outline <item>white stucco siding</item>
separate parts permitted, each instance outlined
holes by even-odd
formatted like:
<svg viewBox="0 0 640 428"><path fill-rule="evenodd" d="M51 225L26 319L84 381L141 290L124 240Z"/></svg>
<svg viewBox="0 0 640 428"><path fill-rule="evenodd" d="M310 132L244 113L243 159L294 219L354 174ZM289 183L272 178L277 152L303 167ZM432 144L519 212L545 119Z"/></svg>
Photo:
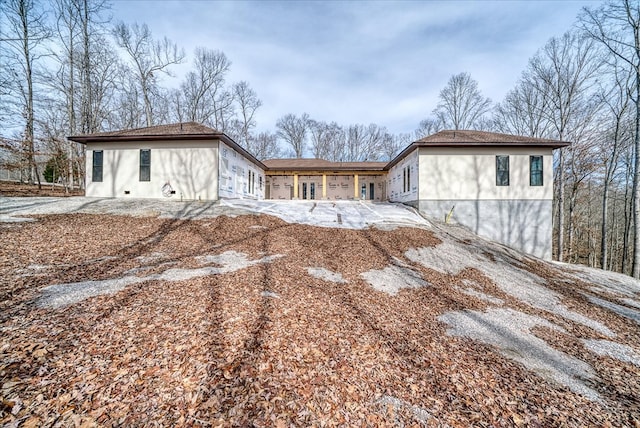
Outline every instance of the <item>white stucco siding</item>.
<svg viewBox="0 0 640 428"><path fill-rule="evenodd" d="M424 185L419 182L419 175L420 171L419 164L418 149L415 149L390 169L387 178L387 193L389 201L398 202L410 202L419 200L419 189Z"/></svg>
<svg viewBox="0 0 640 428"><path fill-rule="evenodd" d="M419 171L420 179L420 200L549 200L553 198L553 175L552 166L553 158L551 149L541 148L424 148L420 149ZM509 186L499 186L496 183L496 155L509 155ZM530 157L532 156L543 156L543 186L530 186Z"/></svg>
<svg viewBox="0 0 640 428"><path fill-rule="evenodd" d="M87 174L86 195L99 197L165 198L162 189L167 182L175 192L169 198L199 200L217 200L218 178L217 174L218 154L218 141L160 141L156 142L88 143L86 153L86 168ZM150 181L140 181L140 149L150 149ZM102 182L93 182L93 154L95 150L103 150L103 173Z"/></svg>
<svg viewBox="0 0 640 428"><path fill-rule="evenodd" d="M219 173L220 186L219 189L219 196L223 198L235 198L264 199L266 180L264 172L260 167L229 146L220 141Z"/></svg>

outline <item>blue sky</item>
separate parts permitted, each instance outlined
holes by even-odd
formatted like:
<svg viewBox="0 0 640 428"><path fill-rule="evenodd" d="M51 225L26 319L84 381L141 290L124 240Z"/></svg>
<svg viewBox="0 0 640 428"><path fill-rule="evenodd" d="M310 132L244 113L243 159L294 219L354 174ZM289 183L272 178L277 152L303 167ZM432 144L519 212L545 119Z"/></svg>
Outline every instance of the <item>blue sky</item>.
<svg viewBox="0 0 640 428"><path fill-rule="evenodd" d="M420 120L427 117L436 106L439 93L451 75L465 71L471 74L484 94L494 101L500 101L515 84L530 57L552 37L560 35L571 28L582 6L597 7L601 2L560 0L552 1L336 1L322 2L316 1L256 2L115 0L111 11L114 21L147 23L156 38L166 36L185 49L189 62L196 46L222 50L233 63L228 78L231 83L246 79L264 103L257 116L258 130L274 130L276 119L288 113L309 113L311 118L343 124L374 123L385 126L392 132L413 132ZM166 86L178 85L179 76L191 67L188 62L175 68L176 78L163 78Z"/></svg>

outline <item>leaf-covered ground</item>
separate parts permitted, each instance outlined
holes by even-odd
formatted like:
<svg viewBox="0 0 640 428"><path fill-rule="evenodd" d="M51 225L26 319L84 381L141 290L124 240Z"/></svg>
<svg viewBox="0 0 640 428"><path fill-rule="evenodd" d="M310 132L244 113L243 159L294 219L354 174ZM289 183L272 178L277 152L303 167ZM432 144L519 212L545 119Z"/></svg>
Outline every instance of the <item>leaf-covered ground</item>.
<svg viewBox="0 0 640 428"><path fill-rule="evenodd" d="M60 196L58 197L71 196L84 195L84 190L77 189L65 191L64 187L60 185L53 185L50 183L41 183L40 187L36 184L31 185L26 183L13 182L7 181L0 181L0 196L13 197Z"/></svg>
<svg viewBox="0 0 640 428"><path fill-rule="evenodd" d="M631 306L627 316L591 303L584 293L594 293L592 285L565 275L551 264L523 258L514 281L530 272L543 279L562 305L546 308L500 288L498 274L483 273L481 264L493 261L498 253L483 253L468 240L447 236L450 251L477 253L479 262L465 265L451 259L443 244L444 235L422 228L346 230L289 224L270 216L219 217L205 220L179 220L103 215L39 215L34 222L0 224L0 423L11 426L469 426L640 426L640 332ZM564 356L587 364L590 375L577 380L594 395L586 396L523 363L528 357L467 336L452 334L452 320L460 315L493 314L496 310L546 321L526 332ZM51 285L76 284L74 289L116 283L121 280L122 290L59 306L47 305ZM607 340L632 351L628 361L597 353L584 344ZM377 275L383 282L409 275L405 286L387 290L370 278Z"/></svg>

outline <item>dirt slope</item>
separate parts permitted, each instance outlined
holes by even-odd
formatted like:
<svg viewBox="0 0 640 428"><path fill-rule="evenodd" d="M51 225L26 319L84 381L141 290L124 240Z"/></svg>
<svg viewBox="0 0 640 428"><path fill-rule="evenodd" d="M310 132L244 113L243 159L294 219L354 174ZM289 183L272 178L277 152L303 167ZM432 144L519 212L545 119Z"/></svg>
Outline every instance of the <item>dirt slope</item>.
<svg viewBox="0 0 640 428"><path fill-rule="evenodd" d="M35 222L0 224L0 377L2 400L0 422L9 426L113 426L118 425L263 426L640 426L640 288L636 282L538 261L473 236L458 228L415 228L347 230L291 224L265 214L186 220L74 214L37 216Z"/></svg>

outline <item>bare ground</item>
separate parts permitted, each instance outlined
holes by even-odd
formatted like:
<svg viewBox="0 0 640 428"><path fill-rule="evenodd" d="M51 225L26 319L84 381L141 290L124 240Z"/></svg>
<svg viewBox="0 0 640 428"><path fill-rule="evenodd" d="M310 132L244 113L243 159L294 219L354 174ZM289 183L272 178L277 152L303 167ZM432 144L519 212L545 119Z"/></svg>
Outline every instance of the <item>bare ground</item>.
<svg viewBox="0 0 640 428"><path fill-rule="evenodd" d="M84 190L79 189L75 189L71 191L65 191L64 187L43 182L40 187L36 184L31 184L7 181L0 181L0 196L7 197L26 197L47 196L45 197L58 196L62 197L71 196L77 196L84 195Z"/></svg>
<svg viewBox="0 0 640 428"><path fill-rule="evenodd" d="M590 351L580 339L609 339L581 324L522 302L500 288L476 267L455 266L451 271L429 268L406 257L409 249L437 247L443 238L426 229L400 228L392 231L331 229L287 223L264 214L189 220L76 214L36 216L36 222L0 224L0 375L1 391L0 423L13 426L341 426L640 426L640 366ZM530 317L543 316L562 328L535 327L531 333L565 354L590 364L594 375L584 382L602 398L594 401L533 371L489 344L447 334L450 327L438 318L447 313L482 313L494 307L492 302L465 294L468 283ZM520 267L540 276L570 310L584 314L615 332L617 341L640 350L638 323L592 304L581 294L591 285L577 280L570 283L554 266L531 259ZM146 278L115 293L93 297L56 309L38 304L49 285L132 276ZM180 281L161 280L157 275L172 269L199 269L206 258L230 251L245 254L250 261L277 254L281 257L228 273L199 276ZM386 271L390 265L417 273L428 285L401 289L394 295L375 290L361 275L366 272ZM460 248L473 248L461 241Z"/></svg>

